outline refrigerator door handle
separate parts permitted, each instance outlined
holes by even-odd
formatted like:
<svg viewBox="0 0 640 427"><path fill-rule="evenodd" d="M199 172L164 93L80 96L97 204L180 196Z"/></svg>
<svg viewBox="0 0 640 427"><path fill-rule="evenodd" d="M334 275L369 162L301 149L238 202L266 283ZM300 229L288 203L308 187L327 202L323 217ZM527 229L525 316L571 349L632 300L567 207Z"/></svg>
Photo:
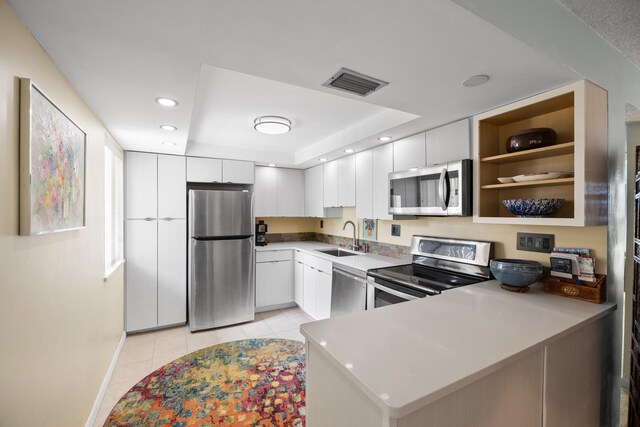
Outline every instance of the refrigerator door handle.
<svg viewBox="0 0 640 427"><path fill-rule="evenodd" d="M237 236L192 236L193 239L199 241L212 241L233 240L244 240L249 239L255 237L252 235L239 235L241 236L235 235Z"/></svg>

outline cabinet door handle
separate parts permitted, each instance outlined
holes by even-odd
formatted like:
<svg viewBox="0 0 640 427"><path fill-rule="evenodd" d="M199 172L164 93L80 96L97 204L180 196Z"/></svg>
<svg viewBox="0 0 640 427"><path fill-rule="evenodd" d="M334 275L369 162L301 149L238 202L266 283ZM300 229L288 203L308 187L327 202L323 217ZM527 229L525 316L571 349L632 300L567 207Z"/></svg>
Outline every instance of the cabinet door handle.
<svg viewBox="0 0 640 427"><path fill-rule="evenodd" d="M147 217L143 219L145 220L143 221L151 221L155 220L155 218Z"/></svg>
<svg viewBox="0 0 640 427"><path fill-rule="evenodd" d="M161 220L167 221L171 221L175 218L169 217L165 217L160 219L163 219Z"/></svg>

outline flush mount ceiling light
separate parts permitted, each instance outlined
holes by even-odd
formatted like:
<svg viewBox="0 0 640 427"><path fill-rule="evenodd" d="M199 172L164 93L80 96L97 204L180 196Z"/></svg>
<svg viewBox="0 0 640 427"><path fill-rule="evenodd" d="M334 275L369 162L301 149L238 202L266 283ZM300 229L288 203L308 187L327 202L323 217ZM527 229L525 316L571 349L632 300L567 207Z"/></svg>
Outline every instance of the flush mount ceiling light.
<svg viewBox="0 0 640 427"><path fill-rule="evenodd" d="M390 136L382 136L377 139L382 142L387 142L391 140L393 138Z"/></svg>
<svg viewBox="0 0 640 427"><path fill-rule="evenodd" d="M347 153L352 153L356 150L350 148L349 149L345 149L344 152Z"/></svg>
<svg viewBox="0 0 640 427"><path fill-rule="evenodd" d="M161 105L167 107L174 107L178 105L178 101L168 98L163 97L159 97L155 99L156 102Z"/></svg>
<svg viewBox="0 0 640 427"><path fill-rule="evenodd" d="M177 127L169 125L161 125L160 128L167 131L176 131L177 129Z"/></svg>
<svg viewBox="0 0 640 427"><path fill-rule="evenodd" d="M463 81L462 84L465 87L475 87L483 84L489 81L490 77L487 75L477 75L470 77Z"/></svg>
<svg viewBox="0 0 640 427"><path fill-rule="evenodd" d="M289 132L291 129L291 121L283 117L277 116L263 116L255 119L254 122L254 129L261 133L272 135L283 134Z"/></svg>

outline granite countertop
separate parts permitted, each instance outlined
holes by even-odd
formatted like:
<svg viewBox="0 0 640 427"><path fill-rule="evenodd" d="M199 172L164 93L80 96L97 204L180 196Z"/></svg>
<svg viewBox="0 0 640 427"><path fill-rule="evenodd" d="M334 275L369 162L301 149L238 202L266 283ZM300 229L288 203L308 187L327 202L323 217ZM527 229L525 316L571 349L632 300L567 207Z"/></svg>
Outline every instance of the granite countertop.
<svg viewBox="0 0 640 427"><path fill-rule="evenodd" d="M341 247L320 242L310 241L303 241L301 242L286 242L270 243L266 246L256 246L256 252L279 250L298 250L326 260L362 271L367 271L371 269L407 264L412 261L407 258L394 258L373 254L356 252L361 255L346 257L336 257L316 251L320 250L341 248L339 249L350 252L355 252Z"/></svg>
<svg viewBox="0 0 640 427"><path fill-rule="evenodd" d="M391 417L400 418L542 347L547 343L607 314L615 309L614 303L594 304L543 293L541 283L535 284L527 294L512 293L501 289L498 281L492 280L478 284L450 290L440 295L301 325L301 331L309 343L327 356L339 370Z"/></svg>

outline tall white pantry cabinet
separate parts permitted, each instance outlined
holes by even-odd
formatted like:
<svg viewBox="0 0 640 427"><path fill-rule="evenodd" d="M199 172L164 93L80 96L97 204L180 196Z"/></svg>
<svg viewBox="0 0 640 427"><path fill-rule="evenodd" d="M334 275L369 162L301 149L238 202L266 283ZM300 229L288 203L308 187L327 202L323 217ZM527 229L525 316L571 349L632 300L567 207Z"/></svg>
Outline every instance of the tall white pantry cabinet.
<svg viewBox="0 0 640 427"><path fill-rule="evenodd" d="M127 152L125 159L125 219L126 235L125 245L126 257L125 328L127 332L137 331L178 324L186 323L186 162L185 157L132 152Z"/></svg>

